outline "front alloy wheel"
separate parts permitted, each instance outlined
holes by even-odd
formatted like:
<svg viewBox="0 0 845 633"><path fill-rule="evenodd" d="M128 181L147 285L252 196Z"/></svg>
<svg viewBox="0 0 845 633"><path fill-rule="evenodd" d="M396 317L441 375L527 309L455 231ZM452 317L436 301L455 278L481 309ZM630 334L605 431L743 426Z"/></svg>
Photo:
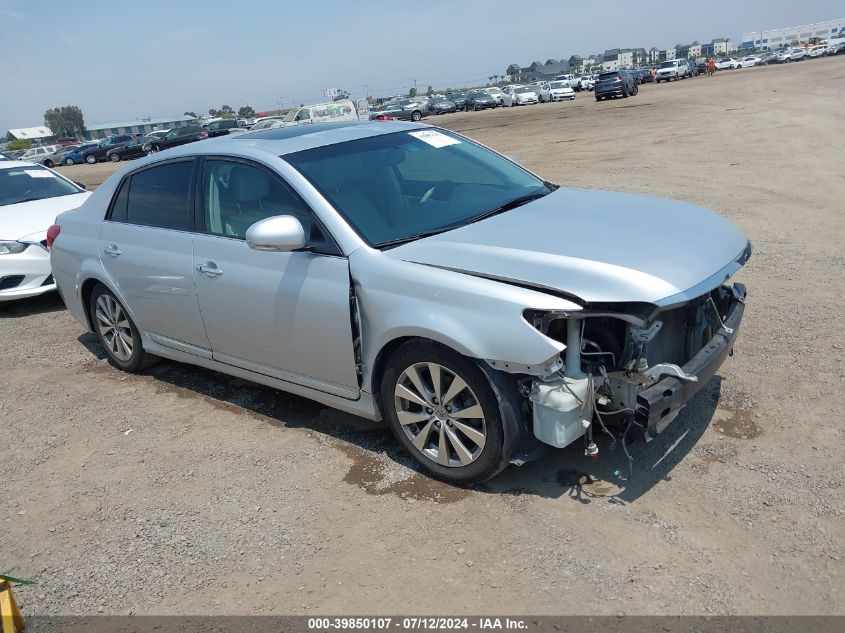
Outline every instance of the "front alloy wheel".
<svg viewBox="0 0 845 633"><path fill-rule="evenodd" d="M438 478L457 484L469 484L484 481L496 475L508 465L504 443L503 411L508 398L499 392L477 362L441 345L427 341L410 341L401 346L390 358L383 374L380 386L380 402L383 414L397 439L423 469Z"/></svg>
<svg viewBox="0 0 845 633"><path fill-rule="evenodd" d="M85 156L85 162L89 164L94 164L98 161L97 160L95 156L91 154Z"/></svg>
<svg viewBox="0 0 845 633"><path fill-rule="evenodd" d="M394 391L394 404L397 416L405 434L415 448L426 457L443 466L452 467L467 466L477 459L486 444L486 426L484 414L477 398L465 381L451 370L436 363L428 362L415 364L405 369L400 376Z"/></svg>

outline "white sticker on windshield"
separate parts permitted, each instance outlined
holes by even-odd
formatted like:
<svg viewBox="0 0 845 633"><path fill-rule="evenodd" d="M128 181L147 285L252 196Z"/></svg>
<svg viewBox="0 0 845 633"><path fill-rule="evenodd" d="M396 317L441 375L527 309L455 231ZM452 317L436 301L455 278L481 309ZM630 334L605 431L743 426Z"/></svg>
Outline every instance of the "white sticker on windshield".
<svg viewBox="0 0 845 633"><path fill-rule="evenodd" d="M31 178L49 178L54 177L52 173L46 170L24 170L24 173L28 174Z"/></svg>
<svg viewBox="0 0 845 633"><path fill-rule="evenodd" d="M436 130L421 130L417 131L409 132L410 135L436 148L440 148L461 143L460 140L450 137Z"/></svg>

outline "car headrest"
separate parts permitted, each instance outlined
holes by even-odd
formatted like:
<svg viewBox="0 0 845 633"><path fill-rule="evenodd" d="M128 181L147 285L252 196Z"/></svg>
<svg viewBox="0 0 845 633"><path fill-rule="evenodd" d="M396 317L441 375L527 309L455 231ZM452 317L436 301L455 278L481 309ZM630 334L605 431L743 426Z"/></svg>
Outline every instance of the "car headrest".
<svg viewBox="0 0 845 633"><path fill-rule="evenodd" d="M238 202L247 202L267 197L269 190L269 177L261 171L253 168L237 166L232 168L229 177L229 191L232 198Z"/></svg>

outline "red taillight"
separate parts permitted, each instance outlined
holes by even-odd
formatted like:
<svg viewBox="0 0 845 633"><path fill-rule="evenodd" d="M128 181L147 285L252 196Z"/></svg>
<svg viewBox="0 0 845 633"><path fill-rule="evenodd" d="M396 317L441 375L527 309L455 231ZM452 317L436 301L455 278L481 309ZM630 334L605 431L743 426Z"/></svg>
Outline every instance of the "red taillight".
<svg viewBox="0 0 845 633"><path fill-rule="evenodd" d="M375 118L380 121L386 121L395 120L391 117L386 115L379 115Z"/></svg>
<svg viewBox="0 0 845 633"><path fill-rule="evenodd" d="M59 234L61 230L60 226L56 224L49 226L47 231L46 240L46 245L48 249L52 248L54 242L56 238Z"/></svg>

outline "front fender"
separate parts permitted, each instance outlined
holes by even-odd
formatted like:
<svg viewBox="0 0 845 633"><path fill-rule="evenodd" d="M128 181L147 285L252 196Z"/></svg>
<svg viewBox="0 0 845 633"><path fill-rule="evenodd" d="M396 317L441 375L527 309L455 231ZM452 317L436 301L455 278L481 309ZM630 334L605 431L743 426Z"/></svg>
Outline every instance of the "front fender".
<svg viewBox="0 0 845 633"><path fill-rule="evenodd" d="M566 346L542 334L523 318L524 309L579 311L580 306L563 298L501 282L414 263L391 259L372 249L361 248L350 255L350 269L361 320L361 358L364 368L363 389L372 390L373 368L379 352L392 341L405 337L419 337L434 340L468 357L495 363L497 367L512 373L545 373L549 365Z"/></svg>

